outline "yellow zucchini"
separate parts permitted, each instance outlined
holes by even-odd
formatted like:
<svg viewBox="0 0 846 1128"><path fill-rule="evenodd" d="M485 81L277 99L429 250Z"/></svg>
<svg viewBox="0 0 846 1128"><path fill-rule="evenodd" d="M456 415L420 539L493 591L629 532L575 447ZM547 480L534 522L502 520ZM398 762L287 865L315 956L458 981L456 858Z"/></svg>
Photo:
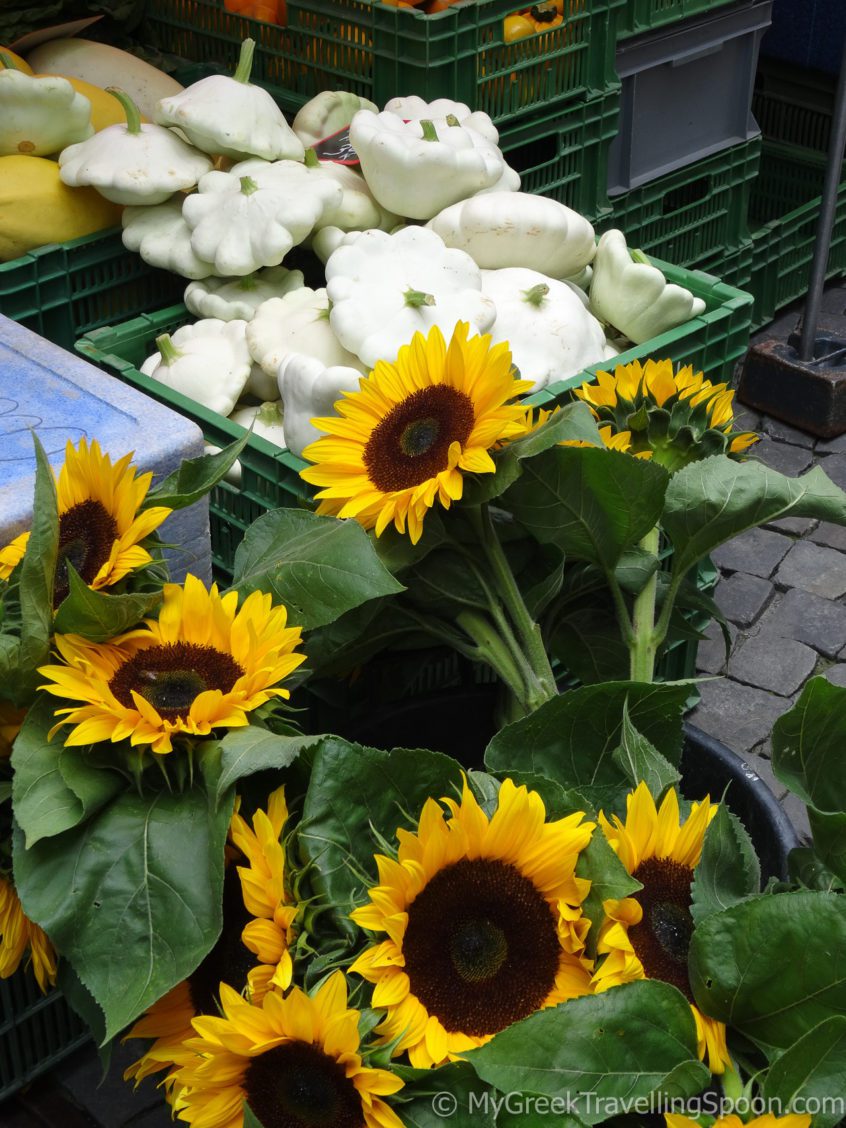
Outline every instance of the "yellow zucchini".
<svg viewBox="0 0 846 1128"><path fill-rule="evenodd" d="M154 106L161 99L179 92L184 88L168 75L133 55L112 46L76 38L51 40L36 47L27 57L27 61L36 74L59 74L65 77L74 77L102 88L116 86L126 91L144 115L152 119Z"/></svg>

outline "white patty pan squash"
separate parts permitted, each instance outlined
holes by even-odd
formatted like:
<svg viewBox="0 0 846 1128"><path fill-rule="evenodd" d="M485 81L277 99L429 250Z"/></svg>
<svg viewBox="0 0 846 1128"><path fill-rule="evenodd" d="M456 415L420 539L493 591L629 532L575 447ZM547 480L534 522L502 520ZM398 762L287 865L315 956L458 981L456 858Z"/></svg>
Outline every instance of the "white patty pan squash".
<svg viewBox="0 0 846 1128"><path fill-rule="evenodd" d="M472 111L467 104L443 97L428 103L417 95L391 98L385 105L384 110L394 114L406 121L414 121L444 119L451 115L455 117L462 126L473 129L494 144L498 144L499 134L489 115L482 111Z"/></svg>
<svg viewBox="0 0 846 1128"><path fill-rule="evenodd" d="M289 292L304 286L304 276L301 270L290 270L282 266L275 266L238 278L211 278L190 283L185 292L184 301L187 308L199 318L217 318L224 321L235 320L251 321L260 304L274 297L280 297Z"/></svg>
<svg viewBox="0 0 846 1128"><path fill-rule="evenodd" d="M230 417L232 421L247 429L252 429L253 434L281 448L285 448L287 444L284 427L284 415L282 401L278 399L251 406L244 406L237 408Z"/></svg>
<svg viewBox="0 0 846 1128"><path fill-rule="evenodd" d="M481 271L466 253L447 248L435 233L414 225L391 234L375 230L353 233L345 238L326 262L327 293L331 302L330 324L343 345L371 369L378 360L394 361L401 346L410 342L416 332L426 333L437 324L448 341L458 321L465 321L478 332L487 332L497 315L493 303L481 293Z"/></svg>
<svg viewBox="0 0 846 1128"><path fill-rule="evenodd" d="M253 156L269 160L286 159L303 160L304 146L286 121L280 109L267 91L249 82L255 42L248 38L242 42L239 63L234 76L212 75L198 81L177 94L160 100L154 110L154 121L161 125L179 128L193 145L207 154L218 154L237 160Z"/></svg>
<svg viewBox="0 0 846 1128"><path fill-rule="evenodd" d="M290 352L280 363L278 371L278 388L284 406L286 445L293 454L301 457L304 448L324 434L313 425L313 419L337 414L334 406L346 391L359 391L361 374L357 369L344 366L326 366L316 357Z"/></svg>
<svg viewBox="0 0 846 1128"><path fill-rule="evenodd" d="M65 148L59 156L60 179L69 186L92 186L109 201L123 205L154 205L165 202L177 191L194 187L200 178L212 168L209 157L190 146L171 131L155 124L141 123L137 108L125 94L111 90L123 104L127 115L127 124L108 126L85 141Z"/></svg>
<svg viewBox="0 0 846 1128"><path fill-rule="evenodd" d="M238 164L229 172L209 172L199 183L198 192L185 198L182 214L192 231L191 244L197 257L214 263L217 273L226 276L249 275L260 267L279 265L292 246L299 244L310 234L326 208L338 204L344 192L339 184L330 178L317 175L298 162L282 161L271 165L251 161Z"/></svg>
<svg viewBox="0 0 846 1128"><path fill-rule="evenodd" d="M380 110L374 103L358 95L344 91L322 91L301 107L294 119L292 125L293 130L307 149L348 127L355 113L364 108L377 114Z"/></svg>
<svg viewBox="0 0 846 1128"><path fill-rule="evenodd" d="M566 278L577 274L592 261L595 253L595 234L592 225L575 211L550 198L521 192L488 192L452 205L435 216L427 226L437 233L447 246L458 248L468 253L481 268L492 269L515 266L532 269L556 279Z"/></svg>
<svg viewBox="0 0 846 1128"><path fill-rule="evenodd" d="M141 372L166 385L185 396L224 416L230 415L244 390L251 370L251 360L246 342L244 321L223 322L217 319L206 319L180 328L171 336L165 334L156 339L158 351L142 363Z"/></svg>
<svg viewBox="0 0 846 1128"><path fill-rule="evenodd" d="M275 385L280 363L288 353L297 352L316 358L326 367L339 365L365 371L358 358L344 348L331 328L326 290L303 287L292 291L280 298L274 298L262 304L247 327L247 341L252 357Z"/></svg>
<svg viewBox="0 0 846 1128"><path fill-rule="evenodd" d="M588 365L605 358L605 333L599 322L586 308L582 300L570 284L550 278L530 269L513 267L482 272L483 293L492 299L496 307L497 317L491 332L492 342L509 342L514 365L519 369L521 378L533 381L532 392L539 391L554 382L575 375Z"/></svg>
<svg viewBox="0 0 846 1128"><path fill-rule="evenodd" d="M84 141L94 133L91 117L91 105L88 99L75 91L72 85L66 79L56 76L30 76L17 69L0 69L0 156L20 154L35 156L49 156L71 144Z"/></svg>
<svg viewBox="0 0 846 1128"><path fill-rule="evenodd" d="M505 161L496 145L472 129L466 128L453 116L442 119L405 122L394 113L361 111L354 116L350 126L350 140L359 157L363 174L372 193L381 205L395 214L418 220L428 220L446 207L496 183L504 173Z"/></svg>
<svg viewBox="0 0 846 1128"><path fill-rule="evenodd" d="M640 344L699 315L707 308L705 302L683 287L667 282L662 272L650 263L641 252L630 252L622 232L615 229L604 233L598 242L589 295L591 308L596 317L632 342Z"/></svg>
<svg viewBox="0 0 846 1128"><path fill-rule="evenodd" d="M127 249L139 254L142 259L149 264L190 279L203 279L215 274L215 265L199 258L191 248L191 232L182 215L182 201L171 201L151 207L126 207L122 215L122 242Z"/></svg>
<svg viewBox="0 0 846 1128"><path fill-rule="evenodd" d="M390 230L400 222L400 218L382 207L373 196L363 176L351 167L331 162L318 162L313 149L306 152L305 160L308 167L318 167L322 175L336 182L343 192L340 200L334 207L327 207L317 224L317 231L329 226L344 231L375 229Z"/></svg>

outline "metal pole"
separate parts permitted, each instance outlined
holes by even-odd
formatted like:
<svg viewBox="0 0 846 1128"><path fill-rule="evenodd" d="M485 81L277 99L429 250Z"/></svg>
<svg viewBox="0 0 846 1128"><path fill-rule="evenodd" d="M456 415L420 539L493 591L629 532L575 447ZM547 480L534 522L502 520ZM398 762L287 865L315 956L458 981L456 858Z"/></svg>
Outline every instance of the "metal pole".
<svg viewBox="0 0 846 1128"><path fill-rule="evenodd" d="M812 359L836 209L839 182L841 177L841 168L846 148L846 41L843 50L832 121L832 127L825 181L822 195L820 216L818 223L800 346L800 360L807 361Z"/></svg>

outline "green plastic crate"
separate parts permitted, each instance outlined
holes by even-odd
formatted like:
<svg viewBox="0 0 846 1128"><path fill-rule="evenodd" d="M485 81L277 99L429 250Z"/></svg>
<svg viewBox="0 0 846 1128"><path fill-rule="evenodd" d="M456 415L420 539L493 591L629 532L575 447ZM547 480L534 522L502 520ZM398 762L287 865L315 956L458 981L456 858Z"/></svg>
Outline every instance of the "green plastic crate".
<svg viewBox="0 0 846 1128"><path fill-rule="evenodd" d="M90 1035L84 1023L70 1008L61 993L55 989L42 996L33 974L22 967L7 980L0 980L0 1102L10 1096L26 1084L52 1068L74 1050L88 1042Z"/></svg>
<svg viewBox="0 0 846 1128"><path fill-rule="evenodd" d="M622 228L630 246L685 267L699 264L726 247L736 247L748 235L747 218L752 185L757 175L761 156L761 141L758 137L710 156L612 199L610 212L597 220L599 232L612 228Z"/></svg>
<svg viewBox="0 0 846 1128"><path fill-rule="evenodd" d="M305 463L258 436L252 436L239 458L242 476L239 486L223 480L210 494L210 523L213 566L217 579L231 579L235 552L250 524L270 509L297 505L311 498L311 488L299 478L298 471ZM76 342L76 349L86 358L152 397L195 421L211 446L222 447L243 437L244 428L143 374L139 370L144 359L156 351L155 338L164 332L171 333L182 325L196 320L182 304L136 318L118 326L95 330Z"/></svg>
<svg viewBox="0 0 846 1128"><path fill-rule="evenodd" d="M150 267L138 255L128 252L122 244L120 230L112 229L62 244L47 245L10 262L0 263L0 313L22 324L64 348L72 350L76 339L93 329L135 316L166 301L178 300L184 291L185 281L170 273Z"/></svg>
<svg viewBox="0 0 846 1128"><path fill-rule="evenodd" d="M454 98L488 114L498 123L517 119L526 113L559 101L600 92L615 82L615 17L623 0L564 0L564 22L556 28L509 43L504 42L503 19L530 6L517 0L462 0L435 16L365 0L288 0L288 25L283 28L225 12L221 0L148 0L139 39L191 62L212 60L234 68L241 40L249 35L256 40L253 79L270 89L283 88L303 101L326 89L344 89L366 97L381 106L393 96L414 93L429 100L441 97Z"/></svg>
<svg viewBox="0 0 846 1128"><path fill-rule="evenodd" d="M830 141L836 81L835 76L802 68L778 60L762 57L759 61L753 96L753 112L765 138L770 141L778 141L827 154Z"/></svg>
<svg viewBox="0 0 846 1128"><path fill-rule="evenodd" d="M618 19L618 38L625 38L643 33L694 16L704 14L732 2L732 0L628 0Z"/></svg>
<svg viewBox="0 0 846 1128"><path fill-rule="evenodd" d="M509 164L521 174L521 191L552 197L591 219L608 211L607 178L609 148L617 134L620 108L620 88L618 83L599 96L558 108L547 109L518 122L507 124L500 129L500 146Z"/></svg>

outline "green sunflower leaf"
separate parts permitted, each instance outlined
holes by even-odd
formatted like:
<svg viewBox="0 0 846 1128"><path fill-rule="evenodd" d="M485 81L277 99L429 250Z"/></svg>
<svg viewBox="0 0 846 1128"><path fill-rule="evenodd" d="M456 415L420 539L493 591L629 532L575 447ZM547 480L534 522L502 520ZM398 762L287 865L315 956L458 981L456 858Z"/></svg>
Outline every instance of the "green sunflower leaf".
<svg viewBox="0 0 846 1128"><path fill-rule="evenodd" d="M667 489L662 526L674 544L675 554L673 570L676 575L682 575L701 558L741 532L787 516L816 518L846 525L846 494L828 478L819 466L798 478L790 478L756 461L737 462L727 456L717 455L690 464L674 474Z"/></svg>
<svg viewBox="0 0 846 1128"><path fill-rule="evenodd" d="M772 736L772 762L775 776L804 802L815 807L821 813L838 813L846 810L846 757L842 754L846 740L846 688L833 685L825 677L817 676L807 682L794 706L776 721Z"/></svg>
<svg viewBox="0 0 846 1128"><path fill-rule="evenodd" d="M204 791L197 787L181 793L122 792L85 823L27 848L19 827L14 834L14 881L27 915L44 928L104 1013L106 1041L116 1035L173 986L188 976L212 947L221 930L224 850L232 803L215 810Z"/></svg>
<svg viewBox="0 0 846 1128"><path fill-rule="evenodd" d="M245 596L256 589L267 592L288 608L290 623L309 630L332 622L346 612L370 600L405 590L379 559L366 532L356 521L322 517L302 510L281 509L268 512L251 525L236 552L232 587Z"/></svg>
<svg viewBox="0 0 846 1128"><path fill-rule="evenodd" d="M529 716L509 725L494 736L485 753L486 769L500 775L515 771L534 773L557 781L566 788L579 790L595 807L614 808L630 788L630 781L614 754L621 742L624 707L627 703L631 722L672 766L679 763L682 745L682 720L689 688L687 683L654 684L624 681L579 687L550 700Z"/></svg>
<svg viewBox="0 0 846 1128"><path fill-rule="evenodd" d="M842 882L846 882L846 813L822 814L812 807L808 807L809 822L815 853L823 864Z"/></svg>
<svg viewBox="0 0 846 1128"><path fill-rule="evenodd" d="M478 505L501 496L520 476L526 468L525 461L536 457L561 442L569 440L587 442L599 447L603 446L596 423L589 408L584 403L570 403L563 407L543 425L523 438L508 444L494 456L496 469L494 473L466 477L462 505Z"/></svg>
<svg viewBox="0 0 846 1128"><path fill-rule="evenodd" d="M28 848L43 839L58 835L76 826L112 799L126 785L122 776L99 761L103 750L93 750L91 746L65 747L59 734L50 742L47 734L56 721L53 710L59 704L50 696L41 693L29 710L13 747L13 805L16 819L24 834Z"/></svg>
<svg viewBox="0 0 846 1128"><path fill-rule="evenodd" d="M445 755L427 750L396 749L387 752L352 744L337 737L326 737L316 751L297 838L305 860L311 864L315 888L336 911L340 928L349 936L356 930L347 917L352 908L366 900L366 888L377 879L374 855L380 851L371 828L389 842L394 842L397 827L415 828L427 798L460 793L462 778L460 764Z"/></svg>
<svg viewBox="0 0 846 1128"><path fill-rule="evenodd" d="M701 859L695 869L691 892L692 897L691 912L694 922L698 924L713 913L721 911L761 891L761 875L760 864L748 833L742 822L721 802L706 832Z"/></svg>
<svg viewBox="0 0 846 1128"><path fill-rule="evenodd" d="M572 560L588 561L601 567L606 574L613 573L623 554L635 546L657 523L662 513L669 475L661 466L620 452L591 448L554 447L524 464L522 476L508 490L505 501L515 518L541 543L555 544Z"/></svg>
<svg viewBox="0 0 846 1128"><path fill-rule="evenodd" d="M18 668L4 688L14 702L20 706L28 703L40 679L36 668L47 660L53 628L53 597L59 540L58 506L55 479L47 456L37 434L33 433L36 463L35 486L31 532L20 568L20 591L21 633L18 654Z"/></svg>
<svg viewBox="0 0 846 1128"><path fill-rule="evenodd" d="M481 1082L472 1067L463 1062L455 1062L430 1071L399 1066L393 1068L405 1079L405 1086L399 1093L394 1107L406 1128L442 1128L446 1124L453 1128L494 1128L497 1093ZM413 1097L401 1103L402 1098Z"/></svg>
<svg viewBox="0 0 846 1128"><path fill-rule="evenodd" d="M243 1107L243 1128L264 1128L264 1127L245 1101Z"/></svg>
<svg viewBox="0 0 846 1128"><path fill-rule="evenodd" d="M636 788L641 781L645 782L656 801L661 797L666 789L677 783L680 778L680 772L663 757L633 724L629 715L628 702L624 700L620 744L612 754L628 778L632 788Z"/></svg>
<svg viewBox="0 0 846 1128"><path fill-rule="evenodd" d="M582 906L582 912L591 922L586 944L588 957L595 958L599 930L605 918L604 905L605 900L621 900L642 889L642 884L631 876L603 835L601 829L597 827L587 848L580 854L576 868L577 876L591 881L591 888Z"/></svg>
<svg viewBox="0 0 846 1128"><path fill-rule="evenodd" d="M218 803L227 798L227 794L232 786L244 777L265 770L281 770L289 766L303 750L313 746L323 739L322 735L303 736L278 735L253 725L244 728L231 730L220 740L221 758L220 773L215 786L215 798Z"/></svg>
<svg viewBox="0 0 846 1128"><path fill-rule="evenodd" d="M707 1070L697 1059L695 1024L689 1004L675 988L657 980L644 980L620 986L595 996L580 997L554 1008L542 1010L502 1031L491 1042L464 1055L482 1079L504 1092L542 1094L566 1103L561 1112L576 1116L588 1124L597 1124L613 1116L639 1110L635 1101L647 1102L653 1094L661 1094L669 1079L682 1096L693 1096L702 1090L710 1077Z"/></svg>
<svg viewBox="0 0 846 1128"><path fill-rule="evenodd" d="M704 1012L734 1027L764 1048L784 1050L829 1017L846 1013L846 976L838 954L846 949L846 898L835 894L802 891L755 897L706 918L695 929L690 947L689 968L694 996Z"/></svg>
<svg viewBox="0 0 846 1128"><path fill-rule="evenodd" d="M188 507L206 496L217 483L221 481L240 455L250 438L250 431L241 438L219 451L182 461L177 469L149 490L142 505L142 510L160 506L176 510Z"/></svg>
<svg viewBox="0 0 846 1128"><path fill-rule="evenodd" d="M765 1101L786 1113L795 1107L799 1112L814 1108L813 1121L814 1128L834 1128L842 1122L846 1109L843 1093L843 1078L846 1073L846 1017L839 1015L825 1020L800 1039L773 1063L766 1076L762 1094Z"/></svg>
<svg viewBox="0 0 846 1128"><path fill-rule="evenodd" d="M68 560L69 594L61 603L54 620L54 628L57 633L73 633L95 642L106 641L130 629L156 608L161 601L161 592L144 592L113 595L91 589L80 577Z"/></svg>

